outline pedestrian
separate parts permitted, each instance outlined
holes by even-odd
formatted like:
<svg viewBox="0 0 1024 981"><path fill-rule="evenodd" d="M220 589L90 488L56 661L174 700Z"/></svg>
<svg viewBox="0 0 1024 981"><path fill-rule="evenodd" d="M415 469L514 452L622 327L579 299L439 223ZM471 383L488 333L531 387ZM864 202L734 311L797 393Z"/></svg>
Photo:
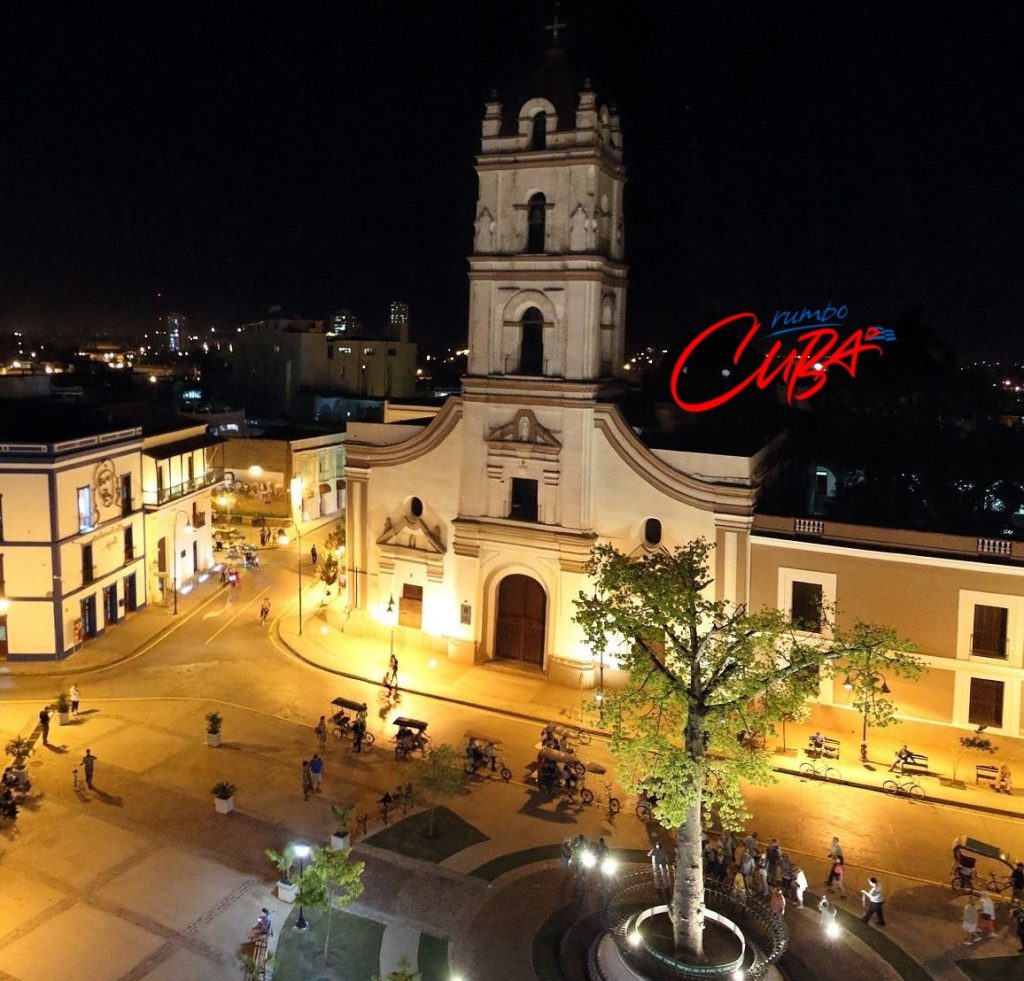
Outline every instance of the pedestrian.
<svg viewBox="0 0 1024 981"><path fill-rule="evenodd" d="M93 780L95 763L97 758L91 753L91 749L87 748L85 755L82 760L80 765L84 767L86 784L88 789L93 789Z"/></svg>
<svg viewBox="0 0 1024 981"><path fill-rule="evenodd" d="M777 837L773 837L770 841L767 848L766 853L768 869L768 877L771 882L777 883L781 880L780 868L782 853L781 847Z"/></svg>
<svg viewBox="0 0 1024 981"><path fill-rule="evenodd" d="M827 856L831 862L830 870L828 878L826 882L826 887L831 887L835 877L835 868L836 864L844 864L844 856L842 847L838 837L833 837Z"/></svg>
<svg viewBox="0 0 1024 981"><path fill-rule="evenodd" d="M981 939L988 939L995 935L995 909L994 904L990 896L987 892L982 892L981 897L978 924Z"/></svg>
<svg viewBox="0 0 1024 981"><path fill-rule="evenodd" d="M869 923L872 916L876 916L878 926L885 928L884 909L884 892L876 877L869 877L869 889L861 891L862 898L867 906L867 911L861 919L863 923Z"/></svg>
<svg viewBox="0 0 1024 981"><path fill-rule="evenodd" d="M720 845L727 861L731 866L735 861L735 854L737 842L736 837L733 832L729 831L721 838Z"/></svg>
<svg viewBox="0 0 1024 981"><path fill-rule="evenodd" d="M355 751L360 754L366 729L366 724L362 712L356 718L353 724L353 743Z"/></svg>
<svg viewBox="0 0 1024 981"><path fill-rule="evenodd" d="M79 711L80 697L80 692L77 684L72 684L69 689L70 710L72 715L77 715Z"/></svg>
<svg viewBox="0 0 1024 981"><path fill-rule="evenodd" d="M793 874L793 886L795 894L795 904L797 908L802 908L804 893L808 887L808 881L805 873L799 866L795 866Z"/></svg>
<svg viewBox="0 0 1024 981"><path fill-rule="evenodd" d="M995 788L996 792L1003 792L1012 796L1012 771L1007 763L1003 762L1000 767L997 779L995 783Z"/></svg>
<svg viewBox="0 0 1024 981"><path fill-rule="evenodd" d="M321 750L325 749L327 741L327 726L325 716L321 715L315 728L315 732Z"/></svg>
<svg viewBox="0 0 1024 981"><path fill-rule="evenodd" d="M258 936L267 937L272 934L272 916L270 912L267 908L262 908L259 916L254 927L254 933Z"/></svg>
<svg viewBox="0 0 1024 981"><path fill-rule="evenodd" d="M784 916L786 905L785 897L778 886L771 886L770 897L770 907L773 914L780 919Z"/></svg>
<svg viewBox="0 0 1024 981"><path fill-rule="evenodd" d="M822 897L818 905L820 920L820 924L824 935L830 939L838 935L837 919L838 911L837 907L830 903L827 897Z"/></svg>
<svg viewBox="0 0 1024 981"><path fill-rule="evenodd" d="M978 922L978 910L973 897L969 897L963 912L962 921L962 928L965 934L964 945L972 945L977 938Z"/></svg>
<svg viewBox="0 0 1024 981"><path fill-rule="evenodd" d="M388 700L396 700L398 691L397 672L389 670L384 677L383 682Z"/></svg>
<svg viewBox="0 0 1024 981"><path fill-rule="evenodd" d="M313 784L308 760L302 760L302 787L304 799L308 801L313 792Z"/></svg>
<svg viewBox="0 0 1024 981"><path fill-rule="evenodd" d="M735 871L733 876L731 893L731 897L742 902L746 899L747 893L745 880L738 866L733 865Z"/></svg>
<svg viewBox="0 0 1024 981"><path fill-rule="evenodd" d="M840 898L846 898L845 881L845 865L841 859L834 862L830 874L830 882L829 891L835 889L839 894Z"/></svg>
<svg viewBox="0 0 1024 981"><path fill-rule="evenodd" d="M760 852L761 848L757 832L754 831L744 839L744 844L748 852L749 852L755 859Z"/></svg>
<svg viewBox="0 0 1024 981"><path fill-rule="evenodd" d="M399 663L397 658L392 651L389 658L389 672L395 679L397 684L397 675L399 667Z"/></svg>
<svg viewBox="0 0 1024 981"><path fill-rule="evenodd" d="M1020 947L1020 952L1024 954L1024 910L1019 907L1014 907L1011 912L1016 924L1016 930Z"/></svg>
<svg viewBox="0 0 1024 981"><path fill-rule="evenodd" d="M313 791L315 793L321 793L321 787L320 787L323 769L323 761L319 754L314 754L309 763L309 770Z"/></svg>
<svg viewBox="0 0 1024 981"><path fill-rule="evenodd" d="M739 870L743 878L746 892L753 893L754 887L755 860L749 851L745 850L739 865Z"/></svg>
<svg viewBox="0 0 1024 981"><path fill-rule="evenodd" d="M656 842L653 848L647 853L651 861L653 882L657 888L667 888L669 876L668 861L668 857L662 849L660 843Z"/></svg>
<svg viewBox="0 0 1024 981"><path fill-rule="evenodd" d="M1020 904L1024 901L1024 862L1018 862L1011 872L1010 881L1012 892L1012 898L1015 903Z"/></svg>
<svg viewBox="0 0 1024 981"><path fill-rule="evenodd" d="M560 856L561 863L564 873L563 881L568 880L571 870L574 852L571 839L566 839L561 843Z"/></svg>
<svg viewBox="0 0 1024 981"><path fill-rule="evenodd" d="M312 565L316 566L318 558L318 554L317 549L315 545L313 545L310 550L311 558Z"/></svg>
<svg viewBox="0 0 1024 981"><path fill-rule="evenodd" d="M39 724L41 732L42 742L44 746L48 746L49 723L50 715L49 709L45 708L39 712Z"/></svg>
<svg viewBox="0 0 1024 981"><path fill-rule="evenodd" d="M759 896L764 897L769 897L770 893L768 879L768 870L766 857L763 855L758 855L755 864L755 876L756 890Z"/></svg>
<svg viewBox="0 0 1024 981"><path fill-rule="evenodd" d="M271 602L267 596L260 605L259 617L260 627L265 626L271 610Z"/></svg>

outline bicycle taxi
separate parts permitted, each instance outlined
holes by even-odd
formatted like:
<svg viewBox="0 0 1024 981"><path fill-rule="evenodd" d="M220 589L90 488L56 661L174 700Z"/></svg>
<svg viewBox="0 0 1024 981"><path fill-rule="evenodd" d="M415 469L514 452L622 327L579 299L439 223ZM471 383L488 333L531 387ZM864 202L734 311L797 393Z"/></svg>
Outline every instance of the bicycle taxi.
<svg viewBox="0 0 1024 981"><path fill-rule="evenodd" d="M951 885L954 891L974 892L983 891L999 895L1011 888L1011 873L1015 866L1015 860L997 846L983 842L966 835L961 835L953 842L953 861ZM986 879L976 867L979 857L1004 866L1007 871L1003 872L997 868L989 871Z"/></svg>
<svg viewBox="0 0 1024 981"><path fill-rule="evenodd" d="M406 717L400 717L393 720L393 724L398 727L397 734L392 738L395 742L395 753L396 759L407 759L411 753L418 751L425 756L431 738L424 733L428 726L427 722Z"/></svg>
<svg viewBox="0 0 1024 981"><path fill-rule="evenodd" d="M563 792L572 800L578 792L584 804L593 801L593 793L585 787L587 765L573 753L555 749L548 746L541 746L538 750L536 776L537 786L551 797L557 792Z"/></svg>
<svg viewBox="0 0 1024 981"><path fill-rule="evenodd" d="M481 770L489 770L493 773L498 773L504 781L509 782L512 775L511 771L505 764L497 747L501 745L500 739L474 731L468 731L463 735L466 740L465 752L466 760L464 765L465 773L474 774Z"/></svg>
<svg viewBox="0 0 1024 981"><path fill-rule="evenodd" d="M353 727L356 720L361 717L365 723L367 708L367 703L341 697L336 697L330 704L330 713L328 717L333 736L337 739L347 738L352 739L354 735ZM364 729L362 743L368 747L374 744L374 734Z"/></svg>

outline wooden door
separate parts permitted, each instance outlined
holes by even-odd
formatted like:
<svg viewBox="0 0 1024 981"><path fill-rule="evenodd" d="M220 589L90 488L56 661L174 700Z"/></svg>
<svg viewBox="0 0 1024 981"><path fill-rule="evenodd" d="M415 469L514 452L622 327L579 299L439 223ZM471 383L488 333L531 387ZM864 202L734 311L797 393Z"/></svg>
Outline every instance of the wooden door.
<svg viewBox="0 0 1024 981"><path fill-rule="evenodd" d="M511 575L501 581L498 592L498 607L495 638L495 656L514 659L542 666L544 658L546 611L546 594L538 582L530 577L522 575Z"/></svg>

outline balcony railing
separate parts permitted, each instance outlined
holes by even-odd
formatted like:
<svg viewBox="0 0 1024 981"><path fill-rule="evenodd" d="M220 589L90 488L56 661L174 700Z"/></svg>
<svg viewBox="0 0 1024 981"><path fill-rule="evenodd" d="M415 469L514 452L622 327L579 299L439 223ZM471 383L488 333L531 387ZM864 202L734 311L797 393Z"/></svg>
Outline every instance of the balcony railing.
<svg viewBox="0 0 1024 981"><path fill-rule="evenodd" d="M210 468L205 473L180 483L157 489L143 491L143 504L149 506L159 506L221 482L224 478L224 471L219 468Z"/></svg>

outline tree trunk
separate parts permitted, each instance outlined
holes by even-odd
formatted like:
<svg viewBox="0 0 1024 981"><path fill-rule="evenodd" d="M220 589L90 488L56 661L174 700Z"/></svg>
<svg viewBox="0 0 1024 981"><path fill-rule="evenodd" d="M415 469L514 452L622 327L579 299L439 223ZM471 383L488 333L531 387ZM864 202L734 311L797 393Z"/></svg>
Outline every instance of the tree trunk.
<svg viewBox="0 0 1024 981"><path fill-rule="evenodd" d="M331 911L333 903L333 891L328 888L327 897L326 922L325 934L324 961L325 967L328 962L328 952L331 922Z"/></svg>
<svg viewBox="0 0 1024 981"><path fill-rule="evenodd" d="M685 823L677 829L676 866L674 890L671 909L676 953L685 953L699 962L703 961L704 889L702 843L702 788L698 787L689 808ZM691 719L686 731L686 742L689 755L696 760L703 759L705 752L703 726L691 710Z"/></svg>

